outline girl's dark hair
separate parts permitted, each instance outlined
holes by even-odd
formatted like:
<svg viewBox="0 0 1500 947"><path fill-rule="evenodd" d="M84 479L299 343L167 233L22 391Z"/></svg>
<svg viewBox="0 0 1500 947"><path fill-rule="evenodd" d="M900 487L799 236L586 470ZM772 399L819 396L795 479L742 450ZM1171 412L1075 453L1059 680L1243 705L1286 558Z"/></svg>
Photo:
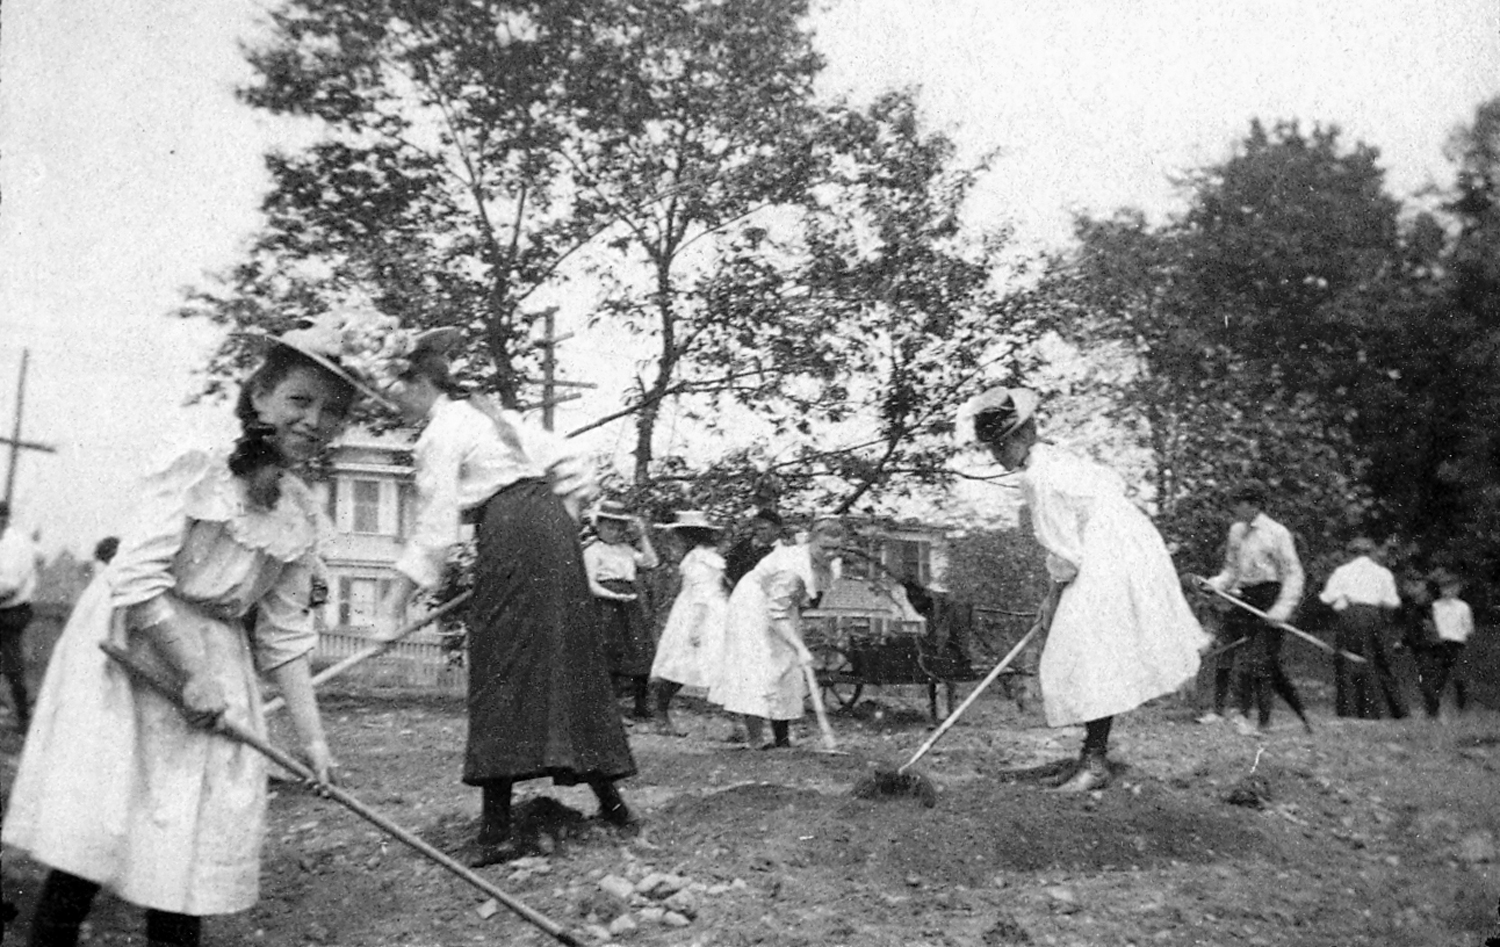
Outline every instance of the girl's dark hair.
<svg viewBox="0 0 1500 947"><path fill-rule="evenodd" d="M327 375L337 378L313 361L302 357L294 349L274 344L269 347L264 361L242 384L234 411L241 424L241 432L228 461L231 474L247 482L260 470L283 463L284 458L272 439L276 428L260 420L252 399L256 394L271 391L291 374L295 368L310 366ZM346 415L352 406L356 392L340 377L337 388L341 397L331 406L342 415ZM273 485L270 495L255 499L273 507L279 498L279 489Z"/></svg>
<svg viewBox="0 0 1500 947"><path fill-rule="evenodd" d="M710 546L716 543L718 536L717 531L701 527L681 527L674 530L685 544L691 547Z"/></svg>
<svg viewBox="0 0 1500 947"><path fill-rule="evenodd" d="M408 369L400 375L404 381L419 377L428 379L443 393L454 398L460 398L466 395L465 389L452 378L449 359L444 355L434 350L420 350L411 357Z"/></svg>

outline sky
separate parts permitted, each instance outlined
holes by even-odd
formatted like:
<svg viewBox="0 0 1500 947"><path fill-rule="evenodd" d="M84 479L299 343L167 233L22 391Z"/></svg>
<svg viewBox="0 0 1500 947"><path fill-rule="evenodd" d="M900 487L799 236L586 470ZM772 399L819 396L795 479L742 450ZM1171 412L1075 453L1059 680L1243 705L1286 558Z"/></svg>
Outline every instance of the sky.
<svg viewBox="0 0 1500 947"><path fill-rule="evenodd" d="M238 43L254 35L267 0L6 0L0 41L0 431L10 434L21 352L30 351L22 437L55 445L57 454L23 454L16 484L16 520L41 532L44 549L83 552L122 522L136 477L181 432L232 435L223 407L183 408L220 330L171 317L185 290L230 264L258 222L258 201L268 184L260 157L268 148L310 141L311 128L258 115L234 101L233 88L250 77ZM996 151L995 169L975 195L969 218L978 225L1010 223L1025 241L1065 240L1071 213L1137 205L1158 217L1176 207L1172 175L1225 157L1253 118L1331 122L1381 150L1389 191L1402 199L1452 178L1441 148L1450 131L1500 90L1500 5L1490 0L1277 0L1207 3L1197 0L925 0L832 0L814 21L817 44L828 60L821 90L862 100L891 85L916 86L930 127L951 135L969 157ZM559 349L564 376L606 378L600 388L559 412L564 431L615 410L635 361L610 340L583 334ZM596 450L629 444L622 422L593 435ZM586 312L564 311L576 332Z"/></svg>

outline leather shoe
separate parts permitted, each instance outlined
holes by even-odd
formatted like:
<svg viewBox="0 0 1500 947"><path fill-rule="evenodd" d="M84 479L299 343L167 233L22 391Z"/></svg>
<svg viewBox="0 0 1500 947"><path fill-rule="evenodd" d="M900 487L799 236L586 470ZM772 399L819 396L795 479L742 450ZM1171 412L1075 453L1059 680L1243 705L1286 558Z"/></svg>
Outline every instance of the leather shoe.
<svg viewBox="0 0 1500 947"><path fill-rule="evenodd" d="M537 854L537 849L513 838L507 838L500 841L488 843L479 842L472 845L467 853L466 863L471 869L509 862L530 855Z"/></svg>
<svg viewBox="0 0 1500 947"><path fill-rule="evenodd" d="M1057 793L1075 794L1095 791L1105 788L1109 782L1109 777L1107 771L1101 771L1087 767L1081 767L1069 780L1051 790Z"/></svg>

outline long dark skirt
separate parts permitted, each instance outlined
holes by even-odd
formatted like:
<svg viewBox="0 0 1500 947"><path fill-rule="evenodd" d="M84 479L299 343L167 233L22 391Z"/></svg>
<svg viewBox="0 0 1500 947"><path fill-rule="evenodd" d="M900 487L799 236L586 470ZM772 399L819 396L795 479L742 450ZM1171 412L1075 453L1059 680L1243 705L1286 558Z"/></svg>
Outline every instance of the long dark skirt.
<svg viewBox="0 0 1500 947"><path fill-rule="evenodd" d="M630 602L600 598L596 599L603 634L606 663L611 674L626 677L649 676L655 653L655 642L650 615L637 584L623 579L601 581L603 587L620 594L634 594L638 597Z"/></svg>
<svg viewBox="0 0 1500 947"><path fill-rule="evenodd" d="M473 600L470 605L469 731L463 781L476 786L497 779L521 780L549 776L560 785L630 776L637 772L613 697L600 642L596 608L588 586L575 524L545 482L525 481L502 490L485 505L479 529Z"/></svg>

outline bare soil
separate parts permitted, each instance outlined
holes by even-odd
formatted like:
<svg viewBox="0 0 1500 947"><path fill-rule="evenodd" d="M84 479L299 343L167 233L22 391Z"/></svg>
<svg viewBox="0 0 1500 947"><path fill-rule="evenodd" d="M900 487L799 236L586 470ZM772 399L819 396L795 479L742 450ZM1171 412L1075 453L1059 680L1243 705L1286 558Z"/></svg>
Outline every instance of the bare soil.
<svg viewBox="0 0 1500 947"><path fill-rule="evenodd" d="M591 943L717 947L1098 945L1479 946L1499 932L1500 712L1483 708L1443 721L1336 721L1315 681L1305 684L1315 698L1315 734L1305 737L1283 708L1273 731L1261 740L1193 721L1194 708L1169 699L1118 720L1111 788L1081 797L1048 793L1046 777L1077 752L1080 730L1051 730L1001 697L983 698L916 768L940 789L932 809L913 798L856 799L850 790L878 764L903 763L930 733L923 693L917 688L867 688L865 701L833 718L845 755L824 755L810 720L794 732L794 748L759 752L726 742L730 722L689 700L678 715L690 735L674 739L637 723L631 733L640 775L621 786L643 820L639 833L623 833L597 822L590 792L537 782L520 787L520 819L540 854L479 870L484 877ZM342 808L293 784L277 783L264 859L263 898L254 910L206 923L207 945L398 947L552 943L548 935ZM463 857L477 828L478 792L458 783L465 727L462 701L399 691L325 694L324 713L352 794L440 848ZM104 896L90 916L86 944L144 944L140 911ZM42 869L7 852L4 891L22 909L5 942L22 943ZM2 741L7 786L20 740L9 732Z"/></svg>

